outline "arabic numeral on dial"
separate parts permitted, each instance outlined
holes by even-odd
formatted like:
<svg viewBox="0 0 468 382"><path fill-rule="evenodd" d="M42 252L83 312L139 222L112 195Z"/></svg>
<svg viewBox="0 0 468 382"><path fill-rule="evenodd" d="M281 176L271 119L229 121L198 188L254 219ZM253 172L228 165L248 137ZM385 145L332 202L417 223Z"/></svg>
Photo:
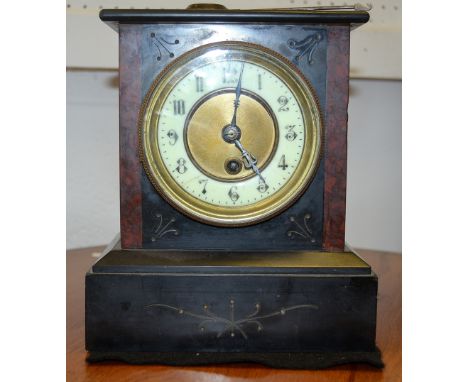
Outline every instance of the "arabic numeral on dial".
<svg viewBox="0 0 468 382"><path fill-rule="evenodd" d="M288 141L290 141L290 142L295 140L297 136L296 132L292 131L289 132L285 135L287 136L285 136Z"/></svg>
<svg viewBox="0 0 468 382"><path fill-rule="evenodd" d="M238 187L234 186L229 190L228 195L233 202L236 202L239 198L240 197L237 191L237 188Z"/></svg>
<svg viewBox="0 0 468 382"><path fill-rule="evenodd" d="M176 169L180 174L184 174L187 170L187 167L185 166L186 160L182 158L181 158L177 160L178 167L177 165Z"/></svg>
<svg viewBox="0 0 468 382"><path fill-rule="evenodd" d="M260 182L257 188L257 190L261 193L263 193L267 191L269 187L265 182L261 181Z"/></svg>
<svg viewBox="0 0 468 382"><path fill-rule="evenodd" d="M173 100L174 115L184 115L185 113L185 101L183 100L175 100L174 102Z"/></svg>
<svg viewBox="0 0 468 382"><path fill-rule="evenodd" d="M178 139L178 136L175 130L171 129L167 134L167 135L169 139L169 144L174 146Z"/></svg>
<svg viewBox="0 0 468 382"><path fill-rule="evenodd" d="M297 136L297 133L294 131L295 125L287 125L286 128L288 131L285 136L286 139L291 142L295 140Z"/></svg>
<svg viewBox="0 0 468 382"><path fill-rule="evenodd" d="M196 92L203 92L204 90L204 81L203 77L197 76L195 76L196 86Z"/></svg>
<svg viewBox="0 0 468 382"><path fill-rule="evenodd" d="M289 101L287 97L285 96L280 96L277 100L280 105L278 111L289 111L289 107L287 105Z"/></svg>
<svg viewBox="0 0 468 382"><path fill-rule="evenodd" d="M278 167L281 168L283 169L281 170L286 170L287 166L288 167L290 166L286 163L285 156L286 155L282 155L279 162Z"/></svg>
<svg viewBox="0 0 468 382"><path fill-rule="evenodd" d="M206 188L208 181L207 179L202 179L204 180L199 180L199 184L202 185L203 185L202 194L206 194L207 192Z"/></svg>

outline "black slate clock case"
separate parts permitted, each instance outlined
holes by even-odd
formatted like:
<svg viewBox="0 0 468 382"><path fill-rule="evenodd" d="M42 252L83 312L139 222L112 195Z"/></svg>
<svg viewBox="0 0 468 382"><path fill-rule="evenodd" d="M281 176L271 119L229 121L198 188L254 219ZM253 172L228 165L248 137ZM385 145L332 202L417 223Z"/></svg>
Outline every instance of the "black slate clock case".
<svg viewBox="0 0 468 382"><path fill-rule="evenodd" d="M331 246L324 252L324 223L325 165L322 161L310 185L298 201L274 218L252 226L239 228L214 227L193 220L178 212L158 194L142 169L136 176L141 212L141 248L122 246L118 236L86 275L86 347L89 353L88 361L118 360L134 363L159 363L182 365L246 361L259 362L275 367L302 368L319 368L348 362L365 362L381 368L380 353L375 345L377 294L377 277L368 265L352 252ZM276 51L291 61L308 78L316 93L322 110L327 110L327 72L328 36L332 28L368 21L367 12L288 12L170 11L127 11L103 10L100 17L120 31L121 47L125 29L136 28L141 39L136 54L141 62L141 88L135 99L142 100L158 73L177 55L204 44L219 40L221 34L225 40L248 41ZM121 134L121 157L129 150ZM121 105L121 127L125 120L125 105ZM124 207L121 220L128 219ZM127 235L124 221L121 235ZM121 185L129 179L122 175Z"/></svg>

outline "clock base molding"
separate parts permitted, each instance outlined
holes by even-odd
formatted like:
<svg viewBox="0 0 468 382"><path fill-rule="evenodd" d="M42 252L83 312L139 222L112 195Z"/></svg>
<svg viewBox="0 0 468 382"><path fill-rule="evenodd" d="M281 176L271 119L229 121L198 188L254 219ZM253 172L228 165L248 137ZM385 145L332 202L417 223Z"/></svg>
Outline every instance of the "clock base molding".
<svg viewBox="0 0 468 382"><path fill-rule="evenodd" d="M369 352L292 352L286 353L276 352L272 353L216 352L105 352L93 351L88 354L87 361L91 363L109 361L120 361L135 365L152 364L159 364L171 366L196 366L235 363L255 363L264 365L272 368L315 370L340 365L356 363L365 363L378 368L383 368L380 351Z"/></svg>
<svg viewBox="0 0 468 382"><path fill-rule="evenodd" d="M375 344L377 293L378 279L369 266L353 252L247 252L122 249L117 237L86 275L86 348L89 353L88 361L118 360L130 363L155 363L175 365L194 365L239 362L254 362L281 368L313 369L348 363L365 363L382 368L380 353Z"/></svg>

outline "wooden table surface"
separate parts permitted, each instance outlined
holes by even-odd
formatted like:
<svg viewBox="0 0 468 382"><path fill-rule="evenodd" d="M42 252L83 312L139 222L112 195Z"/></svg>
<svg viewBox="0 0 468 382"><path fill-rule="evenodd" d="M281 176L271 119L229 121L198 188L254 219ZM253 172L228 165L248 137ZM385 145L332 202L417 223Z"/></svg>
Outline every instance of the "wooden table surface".
<svg viewBox="0 0 468 382"><path fill-rule="evenodd" d="M310 382L373 381L401 381L402 352L401 347L401 258L399 254L362 250L357 251L372 267L379 277L377 344L382 352L385 368L381 370L365 365L352 365L335 367L325 370L314 371L273 369L254 364L245 364L187 367L176 367L153 365L137 366L114 362L87 365L84 338L84 282L85 274L103 248L99 247L73 250L67 252L67 382L88 381L130 381L134 382L145 381L183 382L188 381L214 381L218 382L233 381L247 381L252 380L273 382L306 381Z"/></svg>

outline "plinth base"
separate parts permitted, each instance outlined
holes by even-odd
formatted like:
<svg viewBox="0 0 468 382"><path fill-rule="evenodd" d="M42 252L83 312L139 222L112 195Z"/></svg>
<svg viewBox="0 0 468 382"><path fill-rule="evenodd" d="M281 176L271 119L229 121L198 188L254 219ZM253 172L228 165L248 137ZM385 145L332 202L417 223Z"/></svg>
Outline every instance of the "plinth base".
<svg viewBox="0 0 468 382"><path fill-rule="evenodd" d="M87 361L92 363L106 361L122 361L131 364L141 365L142 364L160 364L172 366L194 366L233 363L256 363L275 368L294 369L303 369L307 370L316 369L321 369L344 364L359 363L366 363L377 368L381 368L384 366L381 360L380 352L377 350L373 352L341 352L289 353L186 353L161 352L157 353L151 352L90 352L88 356Z"/></svg>
<svg viewBox="0 0 468 382"><path fill-rule="evenodd" d="M362 362L378 367L383 367L375 341L377 278L368 265L353 253L296 252L266 253L188 251L122 250L118 243L100 258L86 276L86 347L89 352L88 361L120 360L130 363L157 363L171 365L194 365L239 362L254 362L279 368L316 369L340 364Z"/></svg>

